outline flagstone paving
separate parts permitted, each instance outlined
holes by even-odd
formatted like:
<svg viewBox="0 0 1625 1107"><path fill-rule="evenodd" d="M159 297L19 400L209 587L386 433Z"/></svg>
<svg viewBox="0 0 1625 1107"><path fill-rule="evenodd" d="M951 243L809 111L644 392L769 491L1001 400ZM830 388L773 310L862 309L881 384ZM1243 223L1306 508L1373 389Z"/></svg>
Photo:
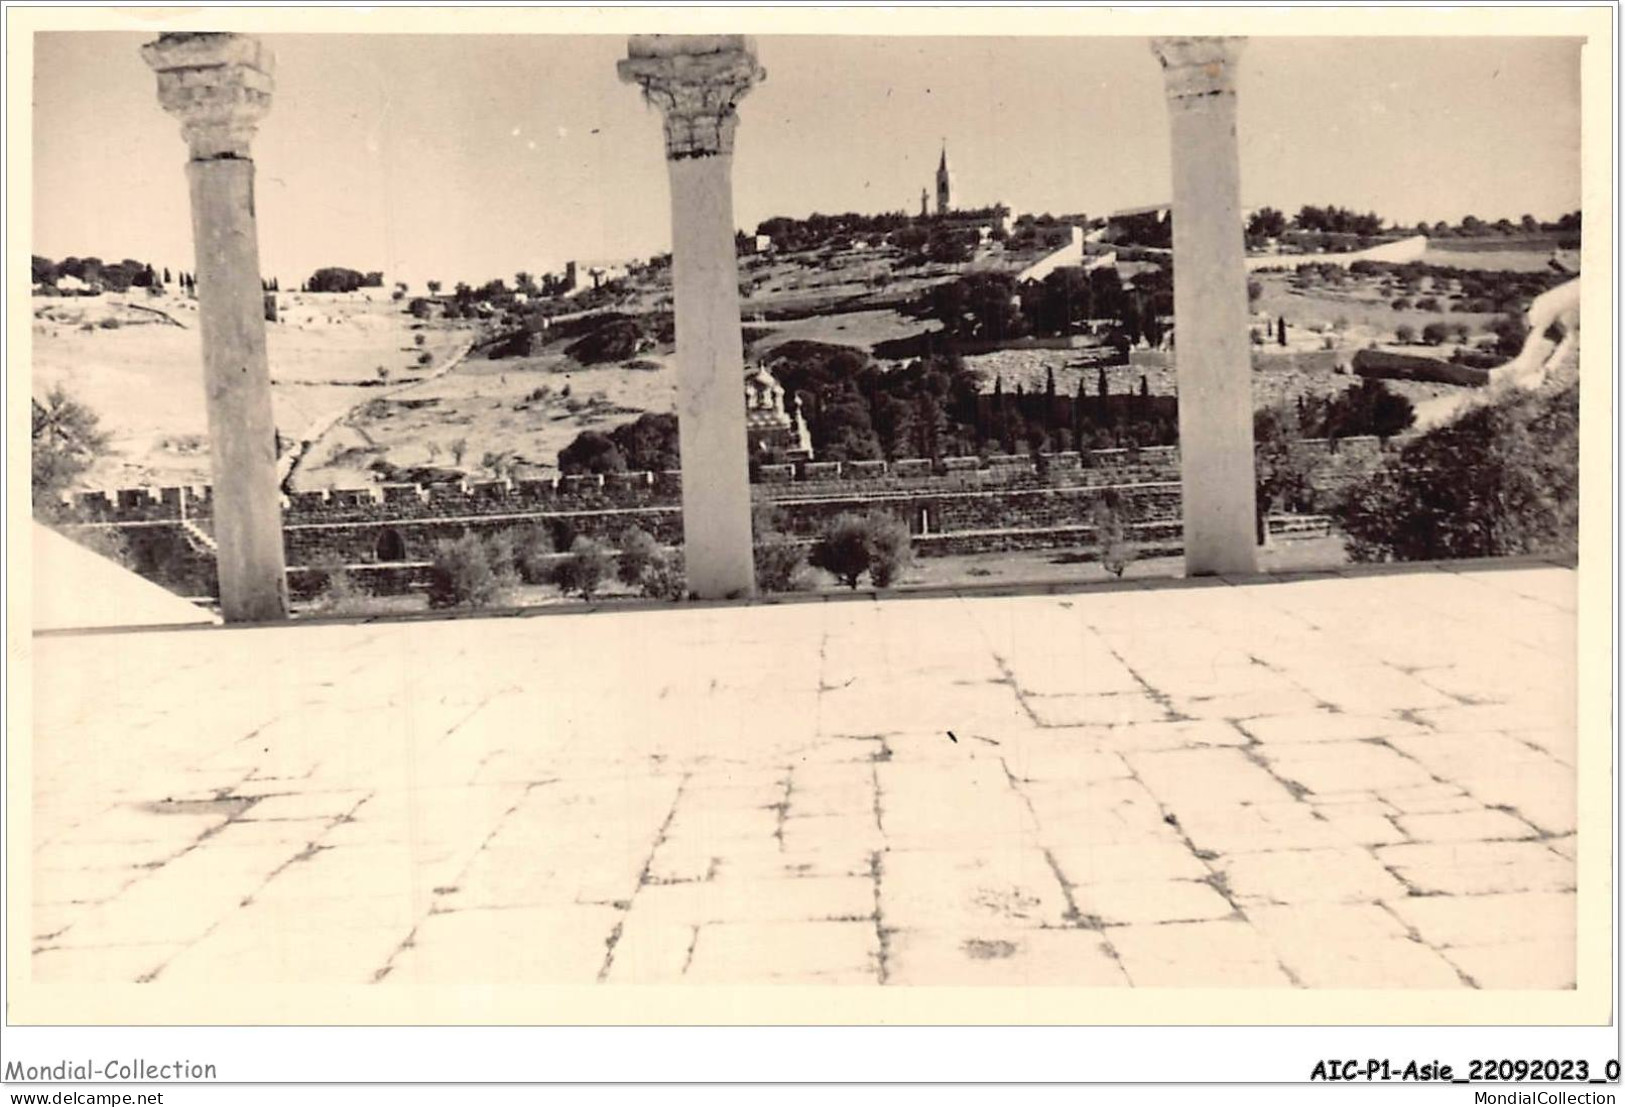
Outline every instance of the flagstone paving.
<svg viewBox="0 0 1625 1107"><path fill-rule="evenodd" d="M1575 573L1536 563L1023 596L950 595L908 599L35 638L32 915L34 981L278 982L336 984L748 983L1069 985L1090 987L1569 988L1575 986Z"/></svg>

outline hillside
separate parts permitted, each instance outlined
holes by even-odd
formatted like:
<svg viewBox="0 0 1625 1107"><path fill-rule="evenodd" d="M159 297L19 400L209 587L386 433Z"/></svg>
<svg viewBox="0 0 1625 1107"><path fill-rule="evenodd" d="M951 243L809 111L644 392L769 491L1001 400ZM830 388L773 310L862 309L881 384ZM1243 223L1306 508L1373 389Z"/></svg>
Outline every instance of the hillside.
<svg viewBox="0 0 1625 1107"><path fill-rule="evenodd" d="M380 288L345 294L281 293L281 321L267 326L277 425L293 445L319 431L292 478L294 488L355 487L387 480L546 476L557 471L558 453L584 429L606 431L643 413L673 411L675 391L668 266L651 264L604 288L545 304L481 300L501 283L459 293L468 318L446 318L449 296L416 317ZM1327 267L1255 273L1255 401L1262 406L1339 393L1355 381L1348 368L1354 352L1372 347L1438 358L1494 358L1506 314L1558 279L1538 250L1473 249L1440 242L1423 264L1332 274ZM746 254L739 261L747 360L761 360L788 341L846 347L870 356L882 371L900 367L921 350L947 351L988 322L975 288L1014 288L1013 275L1044 252L987 241L957 261L932 260L933 247L909 250L884 242L844 242L791 253ZM195 300L133 288L126 294L34 300L34 379L36 390L61 382L103 417L114 451L81 482L89 488L207 482L208 466ZM1122 265L1111 317L1079 323L1097 336L1070 342L1123 342L1128 355L1103 371L1112 395L1172 396L1176 390L1166 271L1144 260ZM1087 349L999 348L964 356L981 392L1039 393L1052 377L1060 395L1096 394L1103 369ZM1399 380L1389 386L1412 401L1423 424L1454 409L1467 389L1454 385ZM1052 282L1022 289L1012 326L1042 329ZM963 317L941 315L942 291L962 282L972 290ZM475 351L444 375L436 372L470 342ZM1443 341L1422 341L1430 323L1446 329Z"/></svg>
<svg viewBox="0 0 1625 1107"><path fill-rule="evenodd" d="M175 291L156 296L138 289L134 294L32 299L32 380L36 394L60 383L101 417L102 426L112 434L111 452L81 481L85 487L126 487L209 482L206 416L196 301ZM276 424L283 439L295 442L326 417L362 402L385 383L378 370L384 366L391 384L425 375L468 337L465 329L443 326L414 330L412 321L386 294L280 294L281 322L266 325ZM425 353L432 359L429 367L418 364Z"/></svg>

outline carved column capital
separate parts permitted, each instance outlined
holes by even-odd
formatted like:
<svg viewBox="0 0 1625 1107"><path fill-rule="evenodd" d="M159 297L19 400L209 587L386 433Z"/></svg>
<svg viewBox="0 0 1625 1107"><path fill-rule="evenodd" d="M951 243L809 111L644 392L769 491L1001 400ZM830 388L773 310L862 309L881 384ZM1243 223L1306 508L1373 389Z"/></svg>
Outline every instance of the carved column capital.
<svg viewBox="0 0 1625 1107"><path fill-rule="evenodd" d="M676 159L733 153L737 101L767 74L757 63L754 42L745 35L643 35L629 37L628 57L617 64L621 80L640 85L647 100L663 110L667 158Z"/></svg>
<svg viewBox="0 0 1625 1107"><path fill-rule="evenodd" d="M1246 42L1245 37L1223 36L1154 37L1151 41L1151 48L1163 67L1167 95L1172 104L1212 96L1235 95L1235 70L1240 53Z"/></svg>
<svg viewBox="0 0 1625 1107"><path fill-rule="evenodd" d="M257 38L231 33L167 33L142 47L143 58L157 74L159 102L165 110L179 118L194 161L223 157L246 158L259 121L269 109L273 85L274 56Z"/></svg>

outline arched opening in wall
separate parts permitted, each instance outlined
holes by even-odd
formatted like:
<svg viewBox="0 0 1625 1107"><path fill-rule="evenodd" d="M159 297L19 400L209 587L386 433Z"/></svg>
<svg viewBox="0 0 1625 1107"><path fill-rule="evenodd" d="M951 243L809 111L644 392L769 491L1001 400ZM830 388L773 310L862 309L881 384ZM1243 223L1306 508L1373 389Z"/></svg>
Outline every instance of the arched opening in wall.
<svg viewBox="0 0 1625 1107"><path fill-rule="evenodd" d="M379 535L375 549L375 560L382 562L397 562L406 560L406 552L404 540L397 530L390 528L386 528Z"/></svg>

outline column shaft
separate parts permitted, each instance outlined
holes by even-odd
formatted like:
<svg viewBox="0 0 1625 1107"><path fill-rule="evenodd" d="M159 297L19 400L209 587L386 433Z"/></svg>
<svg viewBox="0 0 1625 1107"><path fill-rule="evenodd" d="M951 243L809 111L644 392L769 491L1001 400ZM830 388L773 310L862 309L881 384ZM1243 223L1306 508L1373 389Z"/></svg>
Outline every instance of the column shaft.
<svg viewBox="0 0 1625 1107"><path fill-rule="evenodd" d="M674 304L678 370L678 405L684 521L685 569L689 591L704 599L748 595L755 591L741 334L731 192L731 154L669 159L672 214Z"/></svg>
<svg viewBox="0 0 1625 1107"><path fill-rule="evenodd" d="M732 204L732 150L737 123L736 102L766 74L757 63L753 41L740 35L648 35L629 38L628 57L617 64L621 79L640 85L647 101L661 109L671 192L674 305L678 369L678 409L682 478L685 572L690 593L704 600L748 596L755 590L742 347Z"/></svg>
<svg viewBox="0 0 1625 1107"><path fill-rule="evenodd" d="M254 167L249 148L259 121L269 109L273 86L273 54L252 36L218 32L172 32L142 47L142 56L157 75L159 104L178 118L189 149L188 173L213 483L213 512L221 609L228 623L286 619L288 608L275 443L253 193Z"/></svg>
<svg viewBox="0 0 1625 1107"><path fill-rule="evenodd" d="M1185 560L1187 576L1255 572L1256 568L1252 376L1234 91L1221 90L1170 98L1173 192L1173 247L1175 295L1175 359L1177 371Z"/></svg>
<svg viewBox="0 0 1625 1107"><path fill-rule="evenodd" d="M288 609L275 439L253 195L254 164L246 158L225 157L188 163L213 483L214 522L222 613L228 622L285 619Z"/></svg>

